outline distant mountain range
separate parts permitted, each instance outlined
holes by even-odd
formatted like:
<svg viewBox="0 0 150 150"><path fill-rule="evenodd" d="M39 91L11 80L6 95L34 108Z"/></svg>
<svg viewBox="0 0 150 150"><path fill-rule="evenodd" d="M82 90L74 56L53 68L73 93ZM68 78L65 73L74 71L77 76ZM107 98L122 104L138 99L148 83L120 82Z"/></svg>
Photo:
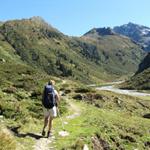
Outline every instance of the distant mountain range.
<svg viewBox="0 0 150 150"><path fill-rule="evenodd" d="M130 23L123 25L114 27L113 30L115 32L122 35L126 36L130 38L134 41L136 42L143 47L144 50L149 51L150 51L150 28L142 25L135 24L130 22Z"/></svg>
<svg viewBox="0 0 150 150"><path fill-rule="evenodd" d="M105 28L94 28L86 33L85 32L84 36L95 37L109 35L118 35L116 34L122 35L128 37L134 42L138 44L146 51L150 51L150 28L145 26L136 24L129 22L128 24L120 25L122 26L117 26L113 28L107 27L108 28L103 27Z"/></svg>
<svg viewBox="0 0 150 150"><path fill-rule="evenodd" d="M124 25L115 27L112 29L108 27L109 28L94 28L86 33L85 33L83 37L87 37L87 38L90 42L90 39L94 39L100 44L105 43L103 42L99 42L103 39L111 36L114 39L117 35L117 37L121 36L123 38L130 38L132 42L138 45L144 50L148 52L149 50L150 52L150 28L145 26L139 25L133 23L129 23ZM150 90L150 53L148 53L139 65L138 69L133 77L121 85L121 88L130 89ZM108 45L113 45L112 43ZM122 45L121 42L120 44ZM119 40L118 42L120 42Z"/></svg>

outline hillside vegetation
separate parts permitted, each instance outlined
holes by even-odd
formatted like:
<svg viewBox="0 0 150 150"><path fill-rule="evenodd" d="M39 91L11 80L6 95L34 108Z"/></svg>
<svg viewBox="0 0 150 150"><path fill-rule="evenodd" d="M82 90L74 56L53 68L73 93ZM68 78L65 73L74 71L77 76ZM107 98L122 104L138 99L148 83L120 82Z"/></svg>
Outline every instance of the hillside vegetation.
<svg viewBox="0 0 150 150"><path fill-rule="evenodd" d="M122 86L119 87L126 89L130 89L145 90L150 90L150 53L148 54L147 55L140 64L139 67L139 68L135 75L130 79L124 83L120 85Z"/></svg>
<svg viewBox="0 0 150 150"><path fill-rule="evenodd" d="M16 20L0 23L0 150L31 150L35 149L35 145L39 142L46 140L51 143L47 143L46 147L61 150L82 150L86 143L90 150L111 149L124 150L137 149L144 150L150 148L149 137L149 129L150 123L148 119L150 107L149 96L147 99L122 95L104 91L103 92L97 91L86 85L92 83L105 84L106 81L111 81L135 72L137 70L138 64L144 56L143 50L129 39L115 34L108 29L102 29L95 34L89 33L85 35L81 37L70 37L65 35L56 29L49 25L42 19L38 17L34 17L29 19ZM58 133L62 130L60 118L55 118L53 131L54 137L52 142L52 138L48 139L41 136L41 132L43 125L43 113L41 101L43 89L44 85L51 79L56 81L55 87L60 93L61 97L61 101L59 109L65 123L65 128L70 135L62 138ZM144 76L142 81L149 83L149 68L135 76L140 78L142 73L146 73L147 78ZM68 119L73 114L75 118ZM140 87L141 83L136 86ZM93 34L91 37L88 34Z"/></svg>
<svg viewBox="0 0 150 150"><path fill-rule="evenodd" d="M54 141L49 144L49 147L55 147L55 149L62 150L64 149L69 150L82 150L86 143L90 150L108 149L120 149L124 150L129 149L135 149L148 150L149 146L149 129L150 123L148 119L144 117L149 111L150 105L149 100L144 100L141 98L136 98L131 96L121 95L110 92L100 91L96 91L88 87L68 81L62 82L58 79L56 86L60 91L64 93L62 97L61 107L63 120L65 126L65 130L69 133L69 136L63 137L60 136L59 133L62 129L60 118L56 118L54 122L53 134L55 138ZM27 150L29 149L33 150L36 142L40 142L42 125L43 125L43 114L40 99L38 96L34 95L31 96L27 91L18 91L18 94L12 93L14 94L7 93L7 91L2 91L0 94L3 100L2 107L3 105L3 114L4 118L1 121L1 135L0 145L5 144L6 149L9 149L11 147L12 150L19 149ZM71 116L71 114L77 114L75 118L69 119L68 115ZM51 140L52 138L48 139Z"/></svg>
<svg viewBox="0 0 150 150"><path fill-rule="evenodd" d="M140 50L139 51L139 46L138 46L129 39L129 38L121 36L115 33L109 28L95 28L90 31L86 33L83 37L84 40L89 43L93 43L98 49L100 54L98 55L100 56L99 59L101 60L101 64L108 72L112 74L116 72L122 74L122 73L125 74L133 72L131 71L135 72L136 70L136 68L134 66L138 65L141 60L141 55L142 57L144 56L144 52Z"/></svg>
<svg viewBox="0 0 150 150"><path fill-rule="evenodd" d="M1 40L12 47L14 51L10 53L13 53L18 56L26 63L35 68L36 67L43 70L51 75L67 77L82 81L87 83L91 82L113 79L116 77L130 73L132 73L137 69L137 65L143 57L143 50L128 39L117 35L113 35L101 36L97 39L90 39L85 37L77 38L73 37L69 37L63 34L51 26L46 23L45 21L38 17L34 17L30 19L8 21L2 24L0 28ZM3 52L5 49L3 47Z"/></svg>

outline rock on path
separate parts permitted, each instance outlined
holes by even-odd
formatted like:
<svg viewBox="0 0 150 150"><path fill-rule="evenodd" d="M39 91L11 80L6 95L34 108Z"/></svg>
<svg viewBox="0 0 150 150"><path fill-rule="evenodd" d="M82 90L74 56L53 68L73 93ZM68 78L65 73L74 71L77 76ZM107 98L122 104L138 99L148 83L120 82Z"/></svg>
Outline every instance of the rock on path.
<svg viewBox="0 0 150 150"><path fill-rule="evenodd" d="M49 144L54 142L53 141L55 138L56 137L52 136L48 138L41 138L37 140L35 145L33 146L34 150L53 150L56 148L51 146L51 148Z"/></svg>

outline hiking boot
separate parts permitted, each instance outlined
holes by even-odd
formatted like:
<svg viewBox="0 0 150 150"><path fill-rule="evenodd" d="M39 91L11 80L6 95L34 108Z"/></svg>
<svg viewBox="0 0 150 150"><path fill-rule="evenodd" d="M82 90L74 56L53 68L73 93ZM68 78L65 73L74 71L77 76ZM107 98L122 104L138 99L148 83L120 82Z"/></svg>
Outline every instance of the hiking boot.
<svg viewBox="0 0 150 150"><path fill-rule="evenodd" d="M47 133L47 137L48 139L51 135L51 131L48 131Z"/></svg>
<svg viewBox="0 0 150 150"><path fill-rule="evenodd" d="M43 129L42 134L42 136L45 136L45 131Z"/></svg>

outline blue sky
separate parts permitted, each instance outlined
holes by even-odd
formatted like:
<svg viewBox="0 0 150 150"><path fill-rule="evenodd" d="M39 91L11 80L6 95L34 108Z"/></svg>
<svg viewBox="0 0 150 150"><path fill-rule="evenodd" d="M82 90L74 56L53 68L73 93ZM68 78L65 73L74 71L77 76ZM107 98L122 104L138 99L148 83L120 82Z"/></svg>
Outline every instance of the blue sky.
<svg viewBox="0 0 150 150"><path fill-rule="evenodd" d="M109 27L107 26L113 27L113 26L125 24L129 22L145 25L150 27L150 0L2 0L0 10L0 21L4 21L12 19L16 19L29 18L33 16L40 16L44 18L47 22L62 32L68 35L79 36L83 34L89 30L94 27Z"/></svg>

